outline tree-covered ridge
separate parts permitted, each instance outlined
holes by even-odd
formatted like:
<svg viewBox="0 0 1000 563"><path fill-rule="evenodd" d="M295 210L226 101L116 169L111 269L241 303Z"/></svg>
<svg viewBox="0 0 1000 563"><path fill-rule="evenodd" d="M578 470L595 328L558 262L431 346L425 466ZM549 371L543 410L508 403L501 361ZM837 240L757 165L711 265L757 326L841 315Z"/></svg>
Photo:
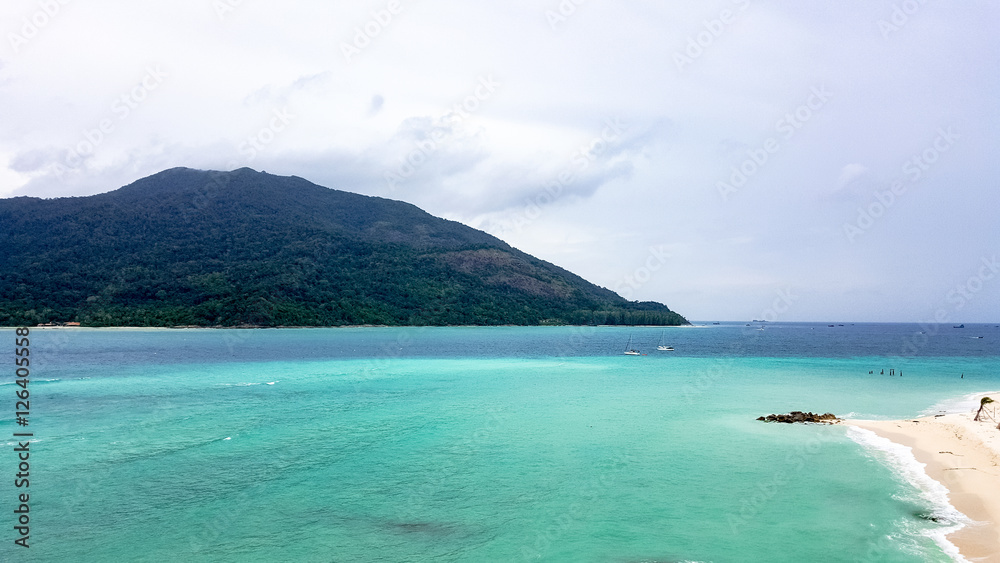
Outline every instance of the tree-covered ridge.
<svg viewBox="0 0 1000 563"><path fill-rule="evenodd" d="M178 168L161 172L112 192L86 197L45 200L21 197L0 201L0 326L76 321L86 326L282 326L391 325L686 324L685 320L662 304L630 302L567 271L519 251L492 236L455 222L434 217L410 204L324 188L297 177L278 177L244 168L231 172L212 172Z"/></svg>

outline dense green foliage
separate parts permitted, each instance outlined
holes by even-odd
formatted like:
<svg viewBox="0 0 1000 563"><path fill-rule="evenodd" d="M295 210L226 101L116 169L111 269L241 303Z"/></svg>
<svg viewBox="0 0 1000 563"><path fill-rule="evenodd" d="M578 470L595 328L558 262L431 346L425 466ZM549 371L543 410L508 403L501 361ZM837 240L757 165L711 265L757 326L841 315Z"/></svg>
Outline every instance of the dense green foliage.
<svg viewBox="0 0 1000 563"><path fill-rule="evenodd" d="M562 269L518 251L494 237L458 223L436 218L406 203L327 189L295 177L279 177L243 168L232 172L210 172L179 168L168 170L109 193L86 197L46 200L22 197L0 201L0 326L76 321L86 326L394 325L685 324L685 320L662 304L629 302Z"/></svg>

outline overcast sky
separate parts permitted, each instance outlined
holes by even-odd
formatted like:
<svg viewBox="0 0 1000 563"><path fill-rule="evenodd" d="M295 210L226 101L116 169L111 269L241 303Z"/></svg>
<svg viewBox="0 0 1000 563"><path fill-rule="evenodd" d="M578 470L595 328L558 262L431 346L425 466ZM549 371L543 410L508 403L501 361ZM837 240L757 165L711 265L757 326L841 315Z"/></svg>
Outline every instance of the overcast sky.
<svg viewBox="0 0 1000 563"><path fill-rule="evenodd" d="M739 0L650 2L594 0L471 2L432 0L357 1L172 0L168 2L5 0L0 7L0 197L84 195L105 192L167 168L233 169L245 166L275 174L300 176L324 186L402 200L482 230L632 299L661 301L693 320L729 319L1000 322L1000 86L1000 4L993 1L843 0L835 2Z"/></svg>

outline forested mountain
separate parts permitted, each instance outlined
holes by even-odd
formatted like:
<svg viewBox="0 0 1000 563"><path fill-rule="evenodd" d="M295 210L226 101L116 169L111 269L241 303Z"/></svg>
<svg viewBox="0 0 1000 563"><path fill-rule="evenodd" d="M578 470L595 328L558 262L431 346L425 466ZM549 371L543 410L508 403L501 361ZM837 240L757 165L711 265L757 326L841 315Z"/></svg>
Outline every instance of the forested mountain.
<svg viewBox="0 0 1000 563"><path fill-rule="evenodd" d="M455 222L433 217L411 204L324 188L297 177L280 177L248 169L220 172L175 168L148 177L114 191L87 197L44 199L23 197L0 199L0 325L30 325L49 322L79 322L84 326L399 325L686 324L687 320L657 302L630 302L563 269L514 249L495 237Z"/></svg>

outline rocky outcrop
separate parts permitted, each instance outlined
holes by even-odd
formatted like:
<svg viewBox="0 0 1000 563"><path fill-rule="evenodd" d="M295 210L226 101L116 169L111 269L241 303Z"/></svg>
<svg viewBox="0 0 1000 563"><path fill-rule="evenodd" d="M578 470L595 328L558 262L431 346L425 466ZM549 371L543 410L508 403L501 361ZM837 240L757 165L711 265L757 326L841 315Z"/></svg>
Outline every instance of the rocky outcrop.
<svg viewBox="0 0 1000 563"><path fill-rule="evenodd" d="M788 423L807 423L836 424L842 421L832 413L818 414L809 412L793 411L787 414L772 414L765 416L758 417L757 421Z"/></svg>

